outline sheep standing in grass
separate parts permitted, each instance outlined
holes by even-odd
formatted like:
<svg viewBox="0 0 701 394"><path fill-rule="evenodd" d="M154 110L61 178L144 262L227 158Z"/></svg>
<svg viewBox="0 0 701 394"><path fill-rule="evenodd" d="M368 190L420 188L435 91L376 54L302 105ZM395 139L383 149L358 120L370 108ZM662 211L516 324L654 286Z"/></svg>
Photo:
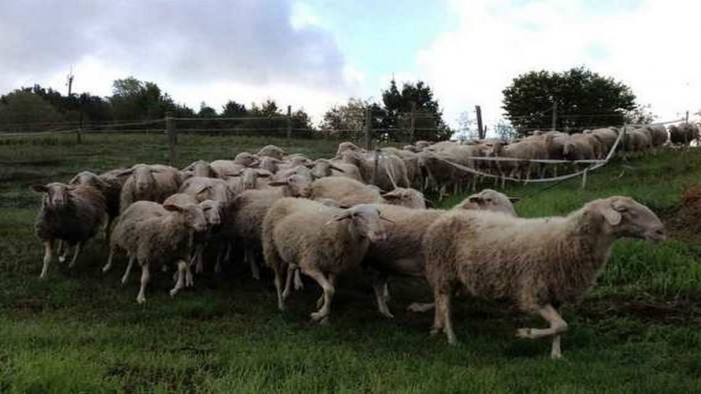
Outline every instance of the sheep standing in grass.
<svg viewBox="0 0 701 394"><path fill-rule="evenodd" d="M425 278L425 266L422 248L422 240L426 229L446 211L440 210L410 209L385 205L379 205L384 216L394 222L388 230L388 238L384 241L373 244L369 249L364 264L379 273L373 285L379 313L387 317L393 317L387 305L388 292L387 283L389 277L406 277ZM485 189L479 193L471 195L452 209L462 209L487 210L504 213L508 215L516 216L512 203L514 199L492 189ZM426 311L432 308L433 304L420 304L416 303L409 306L408 310L416 312Z"/></svg>
<svg viewBox="0 0 701 394"><path fill-rule="evenodd" d="M109 270L115 253L123 250L129 257L129 262L121 283L126 283L135 258L142 268L141 285L137 300L138 304L146 301L145 290L150 278L150 267L158 263L165 264L177 262L177 281L175 286L170 292L172 297L185 286L188 275L188 263L193 241L193 233L204 232L207 227L207 221L201 206L193 204L182 206L171 204L163 205L149 201L138 201L133 204L122 213L112 235L110 242L110 255L103 271Z"/></svg>
<svg viewBox="0 0 701 394"><path fill-rule="evenodd" d="M311 193L310 198L315 199L325 198L337 201L340 206L351 206L359 204L386 203L406 206L412 208L426 208L425 201L422 193L416 190L407 188L397 188L388 193L381 194L379 190L372 186L367 185L349 178L332 176L318 179L311 184Z"/></svg>
<svg viewBox="0 0 701 394"><path fill-rule="evenodd" d="M98 175L88 171L81 172L68 182L71 185L82 185L91 186L99 190L104 197L107 211L107 222L105 228L105 237L108 241L113 221L118 217L120 210L120 195L123 184L126 180L126 176L118 176L126 170L122 169L114 170Z"/></svg>
<svg viewBox="0 0 701 394"><path fill-rule="evenodd" d="M64 241L70 245L75 245L74 255L68 267L74 266L84 243L95 236L103 222L106 214L106 206L104 197L98 189L85 185L68 185L61 183L50 183L45 185L35 185L31 186L32 191L43 194L42 205L36 223L38 237L44 242L45 250L40 278L44 279L47 274L49 264L52 259L54 240Z"/></svg>
<svg viewBox="0 0 701 394"><path fill-rule="evenodd" d="M160 165L154 165L138 164L125 171L119 175L130 175L124 184L120 193L120 209L123 213L133 202L144 200L162 203L169 196L178 192L181 184L181 177L179 171L172 167Z"/></svg>
<svg viewBox="0 0 701 394"><path fill-rule="evenodd" d="M456 343L450 315L451 297L459 287L471 295L496 299L508 299L515 303L522 311L539 315L551 325L548 329L522 328L517 331L517 337L532 339L549 336L553 337L551 357L561 358L560 335L566 331L567 325L557 310L564 303L576 302L593 284L597 276L609 259L614 241L622 237L642 238L658 242L665 238L663 224L651 210L630 198L617 196L592 201L565 217L523 219L486 211L453 211L442 216L429 227L423 239L423 248L426 260L427 278L434 291L436 307L432 334L444 331L450 344Z"/></svg>
<svg viewBox="0 0 701 394"><path fill-rule="evenodd" d="M274 270L278 301L278 309L285 310L284 302L288 295L292 278L290 268L299 268L302 272L315 280L323 288L323 295L318 304L319 310L311 314L312 321L322 321L329 316L332 301L335 291L336 278L339 274L361 262L371 242L385 240L386 234L378 208L370 205L360 205L344 210L327 206L315 201L285 198L276 202L265 217L263 224L263 248L266 264ZM283 278L286 278L283 292Z"/></svg>

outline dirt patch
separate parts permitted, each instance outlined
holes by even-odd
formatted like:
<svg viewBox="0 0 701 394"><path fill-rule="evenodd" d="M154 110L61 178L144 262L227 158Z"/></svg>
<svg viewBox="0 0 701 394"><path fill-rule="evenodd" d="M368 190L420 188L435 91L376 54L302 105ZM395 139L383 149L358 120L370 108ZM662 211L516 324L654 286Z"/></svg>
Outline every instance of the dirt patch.
<svg viewBox="0 0 701 394"><path fill-rule="evenodd" d="M697 184L687 188L682 194L680 202L676 209L664 216L665 221L667 226L675 238L688 243L701 244L701 237L698 236L701 231L701 184Z"/></svg>

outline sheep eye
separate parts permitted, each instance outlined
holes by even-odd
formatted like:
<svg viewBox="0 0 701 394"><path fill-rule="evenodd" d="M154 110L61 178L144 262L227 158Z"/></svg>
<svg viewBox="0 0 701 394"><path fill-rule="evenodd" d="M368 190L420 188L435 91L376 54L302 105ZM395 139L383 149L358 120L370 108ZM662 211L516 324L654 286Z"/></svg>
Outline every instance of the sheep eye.
<svg viewBox="0 0 701 394"><path fill-rule="evenodd" d="M491 198L488 198L487 197L486 202L490 203L492 200Z"/></svg>

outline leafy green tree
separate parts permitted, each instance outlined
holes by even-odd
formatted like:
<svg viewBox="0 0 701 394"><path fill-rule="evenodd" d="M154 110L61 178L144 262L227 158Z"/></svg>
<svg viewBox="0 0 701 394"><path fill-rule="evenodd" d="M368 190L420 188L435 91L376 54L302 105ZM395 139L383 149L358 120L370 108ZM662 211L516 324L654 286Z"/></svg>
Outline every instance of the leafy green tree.
<svg viewBox="0 0 701 394"><path fill-rule="evenodd" d="M223 106L221 114L222 117L230 117L245 116L248 112L244 105L232 100L230 100Z"/></svg>
<svg viewBox="0 0 701 394"><path fill-rule="evenodd" d="M150 82L142 82L133 77L114 81L113 86L113 94L109 99L112 106L114 117L119 120L142 120L163 118L167 112L177 109L177 106L169 95L161 91L157 84Z"/></svg>
<svg viewBox="0 0 701 394"><path fill-rule="evenodd" d="M388 89L382 92L383 111L377 116L373 111L373 117L378 116L380 129L390 129L385 131L387 138L391 140L406 140L411 124L411 118L412 106L414 110L415 139L444 140L450 138L452 131L444 122L438 101L434 99L432 89L421 80L414 83L403 83L401 90L397 87L396 81L392 80Z"/></svg>
<svg viewBox="0 0 701 394"><path fill-rule="evenodd" d="M629 87L611 78L602 76L583 67L578 67L561 73L545 71L532 71L514 78L511 84L503 90L503 108L507 118L522 136L535 129L549 129L551 125L553 107L556 102L556 128L560 130L575 131L598 126L621 125L625 122L626 112L637 110L636 98Z"/></svg>
<svg viewBox="0 0 701 394"><path fill-rule="evenodd" d="M215 118L217 117L217 113L215 109L209 106L207 106L205 102L201 102L200 109L198 113L198 117L203 118Z"/></svg>
<svg viewBox="0 0 701 394"><path fill-rule="evenodd" d="M56 127L56 123L63 121L64 117L49 102L38 95L28 91L22 90L16 90L6 95L0 97L0 129L12 131L36 131L52 129Z"/></svg>
<svg viewBox="0 0 701 394"><path fill-rule="evenodd" d="M356 140L363 129L365 122L365 113L366 109L370 104L368 101L356 98L350 98L346 104L336 105L329 109L324 115L320 127L323 134L327 136L332 136L337 138L346 139L352 138Z"/></svg>

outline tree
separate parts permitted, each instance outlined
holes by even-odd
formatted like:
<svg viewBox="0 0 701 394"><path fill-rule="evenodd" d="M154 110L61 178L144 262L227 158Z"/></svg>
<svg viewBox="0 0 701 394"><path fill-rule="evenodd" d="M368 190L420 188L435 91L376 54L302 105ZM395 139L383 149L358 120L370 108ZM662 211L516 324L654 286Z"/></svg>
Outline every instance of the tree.
<svg viewBox="0 0 701 394"><path fill-rule="evenodd" d="M388 89L382 92L382 100L384 107L379 119L381 129L391 129L385 132L389 140L399 140L406 139L410 128L412 107L414 108L415 139L442 140L449 139L453 132L444 122L438 101L434 99L432 89L421 80L414 83L403 83L401 90L397 88L396 81L392 80Z"/></svg>
<svg viewBox="0 0 701 394"><path fill-rule="evenodd" d="M557 104L557 116L556 129L568 131L580 131L586 128L623 124L627 112L635 110L638 106L635 101L636 97L628 86L611 78L602 76L583 67L578 67L561 73L544 71L532 71L514 78L511 85L503 90L503 108L507 118L522 136L535 129L549 129L551 124L553 105Z"/></svg>
<svg viewBox="0 0 701 394"><path fill-rule="evenodd" d="M230 100L223 106L221 114L222 117L230 117L245 116L248 112L245 105L237 103L236 101Z"/></svg>
<svg viewBox="0 0 701 394"><path fill-rule="evenodd" d="M354 98L350 98L346 104L339 105L335 105L324 114L320 127L325 135L333 136L338 138L345 139L351 138L356 139L363 129L365 121L365 113L366 109L370 104L365 100Z"/></svg>
<svg viewBox="0 0 701 394"><path fill-rule="evenodd" d="M471 140L479 138L478 134L477 125L476 119L472 118L470 111L463 111L459 116L458 121L459 129L454 133L457 135L457 139L462 141L465 140Z"/></svg>
<svg viewBox="0 0 701 394"><path fill-rule="evenodd" d="M47 101L38 95L24 90L16 90L6 95L0 97L0 127L4 130L15 130L19 131L24 130L38 131L54 128L56 123L64 120L63 116Z"/></svg>
<svg viewBox="0 0 701 394"><path fill-rule="evenodd" d="M200 109L197 116L201 118L213 118L217 117L217 113L215 109L209 106L207 106L205 102L201 102L200 107Z"/></svg>
<svg viewBox="0 0 701 394"><path fill-rule="evenodd" d="M651 123L657 118L650 109L650 105L649 104L645 105L639 105L634 109L625 113L624 117L625 123L632 124L646 124Z"/></svg>
<svg viewBox="0 0 701 394"><path fill-rule="evenodd" d="M142 82L133 77L113 81L113 94L109 99L113 109L114 117L119 120L142 120L163 118L166 112L178 109L178 107L169 95L161 91L157 84L150 82Z"/></svg>

